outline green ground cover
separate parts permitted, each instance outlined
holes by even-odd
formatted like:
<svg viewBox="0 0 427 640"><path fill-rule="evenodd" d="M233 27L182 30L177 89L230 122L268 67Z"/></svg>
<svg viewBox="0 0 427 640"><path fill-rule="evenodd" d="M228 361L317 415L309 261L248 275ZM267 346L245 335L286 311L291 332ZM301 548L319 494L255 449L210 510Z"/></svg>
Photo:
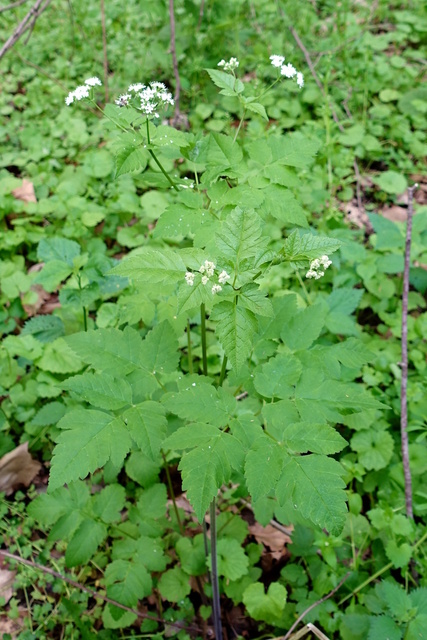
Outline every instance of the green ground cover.
<svg viewBox="0 0 427 640"><path fill-rule="evenodd" d="M293 630L309 637L350 640L427 639L426 473L427 189L424 172L427 91L422 82L426 58L427 15L422 1L369 3L176 0L174 9L180 100L159 110L159 118L141 106L130 84L160 82L176 97L169 5L155 0L105 3L107 61L103 49L101 4L77 0L51 3L28 33L1 59L0 135L0 504L3 551L20 557L27 565L2 556L0 632L8 639L219 638L219 624L226 638L285 638L300 615L317 602ZM413 517L408 517L401 449L402 297L408 190L416 182L407 323L409 348L408 425ZM31 7L26 3L0 12L0 31L5 42ZM83 100L65 98L87 79L95 77ZM217 65L236 57L240 65ZM220 596L221 622L214 601ZM286 58L271 65L270 55Z"/></svg>

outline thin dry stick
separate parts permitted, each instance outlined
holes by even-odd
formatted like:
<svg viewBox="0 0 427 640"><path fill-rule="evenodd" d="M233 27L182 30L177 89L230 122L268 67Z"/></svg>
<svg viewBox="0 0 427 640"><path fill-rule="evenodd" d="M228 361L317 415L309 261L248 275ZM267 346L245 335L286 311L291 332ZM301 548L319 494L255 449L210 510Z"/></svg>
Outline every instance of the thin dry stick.
<svg viewBox="0 0 427 640"><path fill-rule="evenodd" d="M174 0L169 0L169 7L170 29L171 34L170 37L170 50L172 57L174 75L175 79L174 116L172 120L173 125L177 127L186 127L188 124L186 116L181 113L180 108L180 101L181 85L176 52L176 29L174 7Z"/></svg>
<svg viewBox="0 0 427 640"><path fill-rule="evenodd" d="M17 27L13 33L4 44L0 51L0 59L6 54L29 28L32 29L37 19L48 6L52 0L46 0L42 7L42 0L37 0L31 9Z"/></svg>
<svg viewBox="0 0 427 640"><path fill-rule="evenodd" d="M101 17L102 33L103 55L104 82L105 92L105 102L107 103L109 100L108 77L108 67L107 44L106 26L105 9L105 5L104 0L100 0L101 2Z"/></svg>
<svg viewBox="0 0 427 640"><path fill-rule="evenodd" d="M140 612L124 605L85 586L77 582L69 577L38 563L28 560L4 550L0 550L0 560L2 555L3 556L12 560L48 574L60 579L74 587L89 594L96 599L100 599L121 609L131 613L142 619L149 619L164 624L177 627L191 631L201 632L197 627L184 625L180 622L175 623L170 621L166 621L160 618Z"/></svg>
<svg viewBox="0 0 427 640"><path fill-rule="evenodd" d="M412 488L412 484L409 455L408 436L407 428L408 424L407 399L408 371L408 306L410 263L410 256L412 236L413 204L413 194L418 184L408 188L408 205L405 248L403 283L402 304L401 370L401 448L404 474L406 514L409 518L413 518Z"/></svg>
<svg viewBox="0 0 427 640"><path fill-rule="evenodd" d="M10 4L4 7L0 8L0 13L4 12L11 9L15 8L23 4L29 0L17 0L19 1Z"/></svg>
<svg viewBox="0 0 427 640"><path fill-rule="evenodd" d="M68 89L60 81L49 74L46 71L36 64L25 58L18 52L15 53L21 61L25 64L35 69L42 75L49 79L53 83L59 86L64 92L68 92Z"/></svg>
<svg viewBox="0 0 427 640"><path fill-rule="evenodd" d="M328 599L338 591L339 589L350 576L352 572L348 572L341 580L336 587L323 597L308 607L298 618L289 630L286 635L277 640L288 640L290 637L293 631L308 613L313 609Z"/></svg>
<svg viewBox="0 0 427 640"><path fill-rule="evenodd" d="M200 30L202 21L203 20L204 10L205 0L202 0L201 3L199 13L198 24L197 22L196 32L198 32Z"/></svg>

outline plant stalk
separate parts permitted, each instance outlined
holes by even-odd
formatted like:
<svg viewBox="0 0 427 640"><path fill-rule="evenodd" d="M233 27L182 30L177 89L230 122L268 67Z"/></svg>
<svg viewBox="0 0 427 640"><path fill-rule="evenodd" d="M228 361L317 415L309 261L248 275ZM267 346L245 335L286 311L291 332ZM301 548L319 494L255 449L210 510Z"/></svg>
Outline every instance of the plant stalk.
<svg viewBox="0 0 427 640"><path fill-rule="evenodd" d="M203 302L201 305L201 331L202 353L202 357L203 375L206 376L208 375L207 358L207 353L206 330L206 314L205 305Z"/></svg>
<svg viewBox="0 0 427 640"><path fill-rule="evenodd" d="M176 185L165 170L152 149L148 149L148 151L163 174L167 179L173 188L177 191L179 191L178 187ZM146 123L147 137L147 141L148 145L151 145L151 142L149 130L149 121L147 117Z"/></svg>
<svg viewBox="0 0 427 640"><path fill-rule="evenodd" d="M191 339L190 326L190 322L188 318L187 323L187 350L188 366L188 370L189 374L193 374L193 365L192 348Z"/></svg>
<svg viewBox="0 0 427 640"><path fill-rule="evenodd" d="M216 519L216 499L214 498L210 505L210 529L211 551L211 579L213 595L213 617L215 636L215 640L222 640L221 609L220 601L219 584L217 561L217 542Z"/></svg>

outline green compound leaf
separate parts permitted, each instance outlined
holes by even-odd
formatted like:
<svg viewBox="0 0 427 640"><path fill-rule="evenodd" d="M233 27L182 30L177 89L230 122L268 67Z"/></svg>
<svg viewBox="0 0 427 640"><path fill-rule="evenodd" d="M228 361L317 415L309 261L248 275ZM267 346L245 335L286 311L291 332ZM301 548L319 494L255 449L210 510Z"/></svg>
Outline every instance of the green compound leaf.
<svg viewBox="0 0 427 640"><path fill-rule="evenodd" d="M79 478L83 479L98 468L103 466L110 459L116 467L120 467L131 446L131 439L123 420L101 411L77 409L65 415L57 425L62 430L57 439L57 444L54 450L49 485L50 491Z"/></svg>
<svg viewBox="0 0 427 640"><path fill-rule="evenodd" d="M116 329L100 329L96 331L83 332L66 337L67 344L80 356L85 363L92 365L95 369L118 376L127 374L139 367L142 361L142 341L138 332L127 326L123 331Z"/></svg>
<svg viewBox="0 0 427 640"><path fill-rule="evenodd" d="M242 160L243 154L241 149L238 144L234 144L232 138L223 134L211 132L204 140L203 145L204 149L203 160L210 169L211 167L214 174L218 175L230 169L234 170Z"/></svg>
<svg viewBox="0 0 427 640"><path fill-rule="evenodd" d="M286 604L287 594L285 587L277 582L273 582L269 587L267 593L265 593L263 584L259 582L255 582L246 588L243 594L243 601L251 617L257 620L261 620L271 624L279 620L284 610Z"/></svg>
<svg viewBox="0 0 427 640"><path fill-rule="evenodd" d="M191 588L188 574L183 571L184 570L177 566L165 572L161 577L158 583L158 588L163 598L171 602L178 602L182 600L191 592Z"/></svg>
<svg viewBox="0 0 427 640"><path fill-rule="evenodd" d="M256 113L262 116L267 122L269 119L264 106L259 103L254 102L250 103L247 103L245 108L249 111Z"/></svg>
<svg viewBox="0 0 427 640"><path fill-rule="evenodd" d="M244 364L252 349L252 339L257 327L257 319L253 313L241 305L235 304L234 302L224 301L215 306L210 319L217 322L217 332L218 338L232 367L237 370Z"/></svg>
<svg viewBox="0 0 427 640"><path fill-rule="evenodd" d="M189 286L186 282L181 283L178 292L178 313L182 313L185 311L199 308L202 303L209 305L212 301L213 297L212 290L211 292L213 282L209 282L204 286L199 278L198 280L193 286Z"/></svg>
<svg viewBox="0 0 427 640"><path fill-rule="evenodd" d="M121 263L112 269L110 273L127 277L134 282L144 284L148 282L151 284L174 284L184 279L186 267L178 252L167 249L155 249L148 247L143 247L136 251L130 256L123 259Z"/></svg>
<svg viewBox="0 0 427 640"><path fill-rule="evenodd" d="M261 220L257 214L252 210L246 210L236 207L228 216L216 238L216 244L222 257L231 262L238 269L239 265L243 260L252 256L256 255L258 248L263 242L261 238L262 233Z"/></svg>
<svg viewBox="0 0 427 640"><path fill-rule="evenodd" d="M394 446L394 439L388 431L375 431L371 429L361 431L355 434L352 438L350 444L352 449L358 453L359 460L367 470L378 470L386 467L389 463L393 454Z"/></svg>
<svg viewBox="0 0 427 640"><path fill-rule="evenodd" d="M107 587L107 593L109 597L125 605L133 608L137 606L139 600L149 595L152 590L152 581L150 575L141 561L137 558L133 558L129 560L118 559L108 564L105 573L105 580Z"/></svg>
<svg viewBox="0 0 427 640"><path fill-rule="evenodd" d="M327 455L336 453L342 450L347 444L346 440L331 426L324 424L301 422L289 424L284 427L283 434L283 440L286 445L296 453L305 453L309 452Z"/></svg>
<svg viewBox="0 0 427 640"><path fill-rule="evenodd" d="M206 69L211 79L216 86L222 89L220 92L220 94L228 96L234 96L243 92L244 90L244 86L241 80L237 78L233 75L216 69Z"/></svg>
<svg viewBox="0 0 427 640"><path fill-rule="evenodd" d="M332 353L337 359L340 362L346 367L358 369L367 363L372 362L375 356L361 341L355 338L350 338L329 348Z"/></svg>
<svg viewBox="0 0 427 640"><path fill-rule="evenodd" d="M146 336L142 344L140 366L152 373L171 373L175 371L178 365L179 360L178 343L175 333L169 322L164 321L149 332Z"/></svg>
<svg viewBox="0 0 427 640"><path fill-rule="evenodd" d="M322 236L317 236L306 233L302 235L295 229L288 237L285 242L283 248L283 252L285 259L295 263L302 261L312 260L320 257L325 254L329 255L336 251L342 246L342 242L335 239Z"/></svg>
<svg viewBox="0 0 427 640"><path fill-rule="evenodd" d="M218 571L218 575L223 576L228 580L238 580L248 572L249 563L249 559L241 545L237 540L229 537L223 537L217 541ZM211 556L209 556L209 564L211 561Z"/></svg>
<svg viewBox="0 0 427 640"><path fill-rule="evenodd" d="M268 317L272 317L274 313L272 303L259 288L257 284L252 283L243 286L239 293L239 304L241 304L247 309L256 315L259 315Z"/></svg>
<svg viewBox="0 0 427 640"><path fill-rule="evenodd" d="M308 349L319 336L323 327L328 313L328 309L325 303L320 302L310 306L295 313L283 327L281 334L281 338L286 345L293 351L304 350Z"/></svg>
<svg viewBox="0 0 427 640"><path fill-rule="evenodd" d="M21 335L33 335L38 340L43 343L51 342L65 334L65 329L63 321L58 317L51 315L41 315L29 319L25 324L21 332Z"/></svg>
<svg viewBox="0 0 427 640"><path fill-rule="evenodd" d="M326 528L332 535L339 535L344 525L347 511L346 504L345 484L341 476L345 474L342 466L334 460L322 455L311 454L304 456L290 457L285 461L282 475L277 485L276 492L279 503L283 505L291 501L294 509L298 509L302 515L322 528Z"/></svg>
<svg viewBox="0 0 427 640"><path fill-rule="evenodd" d="M378 640L382 638L389 640L402 640L402 631L393 619L388 616L382 615L380 616L372 617L371 620L370 628L367 640Z"/></svg>
<svg viewBox="0 0 427 640"><path fill-rule="evenodd" d="M203 535L198 533L194 538L180 537L177 542L175 548L179 558L182 567L185 572L191 576L199 576L205 574L207 569Z"/></svg>
<svg viewBox="0 0 427 640"><path fill-rule="evenodd" d="M376 586L376 591L380 598L386 602L390 614L397 619L401 620L405 618L412 608L413 606L410 596L396 583L385 581Z"/></svg>
<svg viewBox="0 0 427 640"><path fill-rule="evenodd" d="M178 450L190 449L205 443L210 439L218 436L219 432L217 427L207 424L195 422L180 428L164 441L164 448Z"/></svg>
<svg viewBox="0 0 427 640"><path fill-rule="evenodd" d="M140 173L146 168L148 160L148 154L144 149L139 146L127 145L117 152L115 158L115 173L114 177L117 178L122 175Z"/></svg>
<svg viewBox="0 0 427 640"><path fill-rule="evenodd" d="M302 366L300 361L292 355L280 354L271 359L259 369L255 372L254 385L256 390L263 396L270 398L286 398L294 392L292 385L296 384L302 372Z"/></svg>
<svg viewBox="0 0 427 640"><path fill-rule="evenodd" d="M86 373L72 377L61 383L63 388L73 393L83 400L96 407L109 410L116 410L132 403L132 390L130 384L124 379L115 378L107 373L95 374L87 372Z"/></svg>
<svg viewBox="0 0 427 640"><path fill-rule="evenodd" d="M120 521L122 508L124 508L126 496L124 487L118 484L110 484L94 496L93 501L93 513L106 523L111 523Z"/></svg>
<svg viewBox="0 0 427 640"><path fill-rule="evenodd" d="M146 401L130 408L124 412L122 417L127 426L127 430L134 441L144 454L154 461L158 459L158 454L162 446L162 443L167 431L167 422L164 407L157 402L151 401Z"/></svg>
<svg viewBox="0 0 427 640"><path fill-rule="evenodd" d="M291 191L278 185L271 184L268 188L263 190L265 198L260 210L267 215L271 215L284 225L297 225L301 227L308 227L307 218L306 214Z"/></svg>
<svg viewBox="0 0 427 640"><path fill-rule="evenodd" d="M246 457L245 466L245 476L249 492L255 501L268 494L276 485L282 471L284 460L287 456L282 447L265 435L254 441Z"/></svg>
<svg viewBox="0 0 427 640"><path fill-rule="evenodd" d="M230 480L232 466L238 469L241 462L242 450L240 443L228 433L218 432L218 436L209 440L206 444L197 447L190 452L183 455L179 467L182 473L183 489L187 491L187 496L195 511L197 518L201 522L213 498L217 495L219 488Z"/></svg>
<svg viewBox="0 0 427 640"><path fill-rule="evenodd" d="M218 427L223 427L228 424L236 408L236 399L221 388L217 389L211 385L204 382L190 383L190 386L177 393L171 393L164 397L163 403L167 409L169 411L188 421L208 423Z"/></svg>
<svg viewBox="0 0 427 640"><path fill-rule="evenodd" d="M386 544L385 549L386 555L396 568L401 568L407 566L413 554L413 550L411 546L407 543L398 544L393 539Z"/></svg>
<svg viewBox="0 0 427 640"><path fill-rule="evenodd" d="M38 260L46 263L55 260L63 263L65 262L69 267L73 267L73 259L80 255L81 251L80 245L74 241L57 236L52 238L43 239L38 243L37 256Z"/></svg>
<svg viewBox="0 0 427 640"><path fill-rule="evenodd" d="M85 564L92 558L99 546L105 539L108 533L107 528L104 524L96 521L90 518L86 518L79 526L68 545L65 555L66 567L73 567L81 564Z"/></svg>

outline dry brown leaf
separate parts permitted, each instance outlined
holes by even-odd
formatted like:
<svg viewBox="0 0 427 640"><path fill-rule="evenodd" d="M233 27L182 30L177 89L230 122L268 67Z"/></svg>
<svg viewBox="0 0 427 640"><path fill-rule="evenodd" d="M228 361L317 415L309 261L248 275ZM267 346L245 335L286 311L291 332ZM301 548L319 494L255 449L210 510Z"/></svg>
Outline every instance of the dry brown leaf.
<svg viewBox="0 0 427 640"><path fill-rule="evenodd" d="M16 573L16 571L12 571L5 569L0 569L0 598L5 598L5 605L12 598L13 592L13 584Z"/></svg>
<svg viewBox="0 0 427 640"><path fill-rule="evenodd" d="M25 202L31 202L35 203L37 200L35 194L33 183L23 178L22 185L21 186L12 191L12 195L17 199L21 200Z"/></svg>
<svg viewBox="0 0 427 640"><path fill-rule="evenodd" d="M365 229L370 230L372 229L369 219L365 211L360 209L357 204L350 202L345 203L341 204L340 209L344 211L347 220L356 226L361 229Z"/></svg>
<svg viewBox="0 0 427 640"><path fill-rule="evenodd" d="M279 557L284 552L286 545L292 542L291 538L288 535L269 524L264 527L260 523L255 523L249 526L249 531L255 538L257 542L269 547L275 558L278 552Z"/></svg>
<svg viewBox="0 0 427 640"><path fill-rule="evenodd" d="M11 495L20 485L28 486L40 470L41 464L37 461L33 459L28 451L28 441L3 456L0 460L0 492L5 492L6 495Z"/></svg>
<svg viewBox="0 0 427 640"><path fill-rule="evenodd" d="M407 218L407 208L396 206L398 205L392 205L381 209L380 214L385 218L394 222L406 222Z"/></svg>
<svg viewBox="0 0 427 640"><path fill-rule="evenodd" d="M37 314L51 296L51 294L45 291L42 286L37 284L33 284L29 289L37 294L37 298L33 303L29 304L23 304L23 307L28 316L31 317ZM21 298L23 298L25 294L21 294Z"/></svg>

